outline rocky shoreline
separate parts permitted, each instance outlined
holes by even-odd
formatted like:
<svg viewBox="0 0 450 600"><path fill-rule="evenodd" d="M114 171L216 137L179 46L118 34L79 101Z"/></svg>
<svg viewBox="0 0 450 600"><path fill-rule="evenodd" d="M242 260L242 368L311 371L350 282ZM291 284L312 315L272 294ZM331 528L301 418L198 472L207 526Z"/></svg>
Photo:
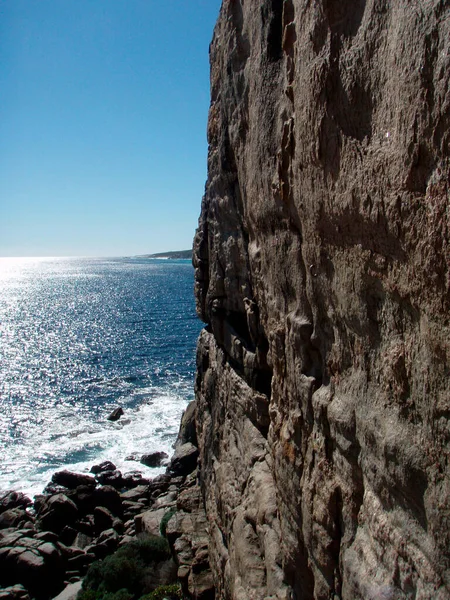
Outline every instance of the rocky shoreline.
<svg viewBox="0 0 450 600"><path fill-rule="evenodd" d="M191 402L183 416L174 454L165 473L149 480L136 473L124 477L110 461L93 466L90 475L61 471L54 474L51 482L33 502L22 493L12 491L0 492L0 600L27 600L33 598L45 600L61 596L65 598L74 597L90 565L95 561L104 559L120 547L133 541L136 537L161 535L161 522L165 516L165 532L172 554L171 563L155 575L152 588L179 580L184 594L189 597L207 600L214 597L214 588L208 560L206 518L202 505L196 472L198 452L195 423L195 402Z"/></svg>

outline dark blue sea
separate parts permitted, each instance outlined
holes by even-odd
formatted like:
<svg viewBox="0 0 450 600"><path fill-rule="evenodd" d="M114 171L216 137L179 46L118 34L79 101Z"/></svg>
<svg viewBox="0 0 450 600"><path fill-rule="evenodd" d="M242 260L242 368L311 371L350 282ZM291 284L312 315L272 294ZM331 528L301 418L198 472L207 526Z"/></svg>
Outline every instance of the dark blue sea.
<svg viewBox="0 0 450 600"><path fill-rule="evenodd" d="M138 462L126 460L131 455L161 450L171 454L181 414L193 396L196 339L202 326L195 313L193 293L193 269L190 261L159 260L135 258L100 259L0 259L0 489L17 489L32 494L40 493L55 471L64 468L86 473L94 463L110 459L124 473L138 469L146 476L155 476L163 470L146 468ZM116 406L123 406L124 416L114 424L106 419Z"/></svg>

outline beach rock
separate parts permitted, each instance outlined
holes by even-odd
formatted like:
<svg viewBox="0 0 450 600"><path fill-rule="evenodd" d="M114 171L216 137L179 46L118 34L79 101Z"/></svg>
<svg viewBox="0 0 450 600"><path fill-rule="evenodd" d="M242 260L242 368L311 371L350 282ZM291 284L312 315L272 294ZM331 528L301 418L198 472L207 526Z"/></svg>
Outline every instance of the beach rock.
<svg viewBox="0 0 450 600"><path fill-rule="evenodd" d="M78 594L81 590L82 582L80 581L76 581L78 582L70 583L52 600L76 600Z"/></svg>
<svg viewBox="0 0 450 600"><path fill-rule="evenodd" d="M77 529L68 525L65 525L59 534L59 540L64 544L68 546L72 545L76 537L77 537L78 531Z"/></svg>
<svg viewBox="0 0 450 600"><path fill-rule="evenodd" d="M74 502L63 494L57 494L48 498L40 505L40 509L37 515L37 525L39 529L56 533L60 533L65 526L74 524L78 517L79 512Z"/></svg>
<svg viewBox="0 0 450 600"><path fill-rule="evenodd" d="M95 487L92 485L81 485L73 489L69 490L65 492L68 497L73 500L79 510L81 514L86 514L91 513L96 505L95 496Z"/></svg>
<svg viewBox="0 0 450 600"><path fill-rule="evenodd" d="M141 472L136 471L132 471L123 474L123 479L124 487L131 489L141 485L148 485L150 481L149 479L143 477Z"/></svg>
<svg viewBox="0 0 450 600"><path fill-rule="evenodd" d="M191 443L189 442L177 447L169 465L168 470L173 474L177 476L186 475L190 474L197 467L197 460L199 453L198 448Z"/></svg>
<svg viewBox="0 0 450 600"><path fill-rule="evenodd" d="M109 461L105 461L99 464L91 466L90 472L96 475L103 472L108 471L115 471L117 467L111 462Z"/></svg>
<svg viewBox="0 0 450 600"><path fill-rule="evenodd" d="M84 533L80 532L79 532L76 537L73 543L73 546L79 548L83 550L84 549L91 544L92 544L93 539L94 538Z"/></svg>
<svg viewBox="0 0 450 600"><path fill-rule="evenodd" d="M120 494L122 501L126 500L129 501L136 501L142 499L147 501L148 497L149 489L147 485L141 485Z"/></svg>
<svg viewBox="0 0 450 600"><path fill-rule="evenodd" d="M112 529L104 531L95 542L91 546L86 547L86 552L93 553L98 560L102 560L107 556L115 551L119 545L121 537Z"/></svg>
<svg viewBox="0 0 450 600"><path fill-rule="evenodd" d="M188 404L188 405L182 416L179 431L175 445L176 448L186 443L191 443L195 446L197 446L196 419L196 407L197 405L195 399Z"/></svg>
<svg viewBox="0 0 450 600"><path fill-rule="evenodd" d="M121 517L123 516L122 500L119 492L112 486L107 485L103 485L102 487L96 489L94 495L96 506L101 506L106 508L111 511L114 516Z"/></svg>
<svg viewBox="0 0 450 600"><path fill-rule="evenodd" d="M65 573L65 566L59 551L53 544L45 542L36 547L16 546L4 550L0 556L0 585L7 586L21 584L37 599L52 597L61 589Z"/></svg>
<svg viewBox="0 0 450 600"><path fill-rule="evenodd" d="M153 453L142 455L140 459L141 463L149 467L159 467L167 458L168 460L168 455L164 452L153 452Z"/></svg>
<svg viewBox="0 0 450 600"><path fill-rule="evenodd" d="M4 511L0 514L0 529L13 528L22 528L27 523L32 521L31 516L22 508L16 507L18 508L11 508Z"/></svg>
<svg viewBox="0 0 450 600"><path fill-rule="evenodd" d="M0 548L9 547L13 546L19 542L24 536L23 532L21 530L17 530L13 528L6 529L0 530Z"/></svg>
<svg viewBox="0 0 450 600"><path fill-rule="evenodd" d="M33 504L32 503L31 499L21 492L9 491L0 492L0 514L7 510L15 508L20 508L25 509Z"/></svg>
<svg viewBox="0 0 450 600"><path fill-rule="evenodd" d="M94 519L93 514L88 514L76 520L74 524L74 528L80 533L89 536L94 536L95 532Z"/></svg>
<svg viewBox="0 0 450 600"><path fill-rule="evenodd" d="M88 475L84 474L75 473L65 470L53 473L52 480L53 483L64 487L70 489L74 489L80 486L95 486L96 482L94 478Z"/></svg>
<svg viewBox="0 0 450 600"><path fill-rule="evenodd" d="M10 586L0 589L0 600L31 600L27 590L20 584L15 584L17 585Z"/></svg>
<svg viewBox="0 0 450 600"><path fill-rule="evenodd" d="M127 520L142 512L144 508L143 504L139 502L127 501L126 500L123 502L124 518L127 519Z"/></svg>
<svg viewBox="0 0 450 600"><path fill-rule="evenodd" d="M120 470L115 470L113 471L105 471L97 474L95 478L97 482L103 485L106 485L114 487L117 489L121 489L125 487L123 478Z"/></svg>
<svg viewBox="0 0 450 600"><path fill-rule="evenodd" d="M125 526L122 520L117 518L114 518L112 522L112 527L119 535L123 535L125 531Z"/></svg>
<svg viewBox="0 0 450 600"><path fill-rule="evenodd" d="M50 531L43 531L38 533L33 537L38 541L55 543L59 540L59 536L55 533Z"/></svg>
<svg viewBox="0 0 450 600"><path fill-rule="evenodd" d="M105 530L110 529L115 518L111 511L110 511L105 507L99 506L94 509L94 523L96 532L100 533Z"/></svg>
<svg viewBox="0 0 450 600"><path fill-rule="evenodd" d="M160 527L161 521L167 511L163 508L158 509L146 511L136 516L134 520L135 526L136 535L141 534L147 534L156 536L160 535Z"/></svg>
<svg viewBox="0 0 450 600"><path fill-rule="evenodd" d="M115 421L119 420L122 415L123 417L124 412L122 408L121 407L117 407L117 408L113 410L107 418L107 419L111 421Z"/></svg>

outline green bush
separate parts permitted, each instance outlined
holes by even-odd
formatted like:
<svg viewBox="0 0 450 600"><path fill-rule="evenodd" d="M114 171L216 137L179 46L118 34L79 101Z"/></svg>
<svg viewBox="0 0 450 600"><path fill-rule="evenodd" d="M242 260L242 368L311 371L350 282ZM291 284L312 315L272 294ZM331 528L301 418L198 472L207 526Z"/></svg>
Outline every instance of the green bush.
<svg viewBox="0 0 450 600"><path fill-rule="evenodd" d="M76 600L131 600L140 596L144 592L145 579L152 569L151 563L164 561L172 557L167 540L159 536L146 536L135 540L121 547L113 554L107 557L102 561L96 561L89 568L82 585L82 589Z"/></svg>
<svg viewBox="0 0 450 600"><path fill-rule="evenodd" d="M90 590L82 591L77 595L77 600L133 600L133 595L125 589L122 589L114 593L106 593L99 591Z"/></svg>
<svg viewBox="0 0 450 600"><path fill-rule="evenodd" d="M170 510L165 513L161 521L160 526L160 530L161 536L165 538L166 536L166 531L168 522L172 516L176 513L176 509L175 508L171 508Z"/></svg>
<svg viewBox="0 0 450 600"><path fill-rule="evenodd" d="M181 588L179 584L171 584L173 585L161 586L159 587L152 592L141 597L140 600L162 600L166 599L173 600L183 599L183 596Z"/></svg>

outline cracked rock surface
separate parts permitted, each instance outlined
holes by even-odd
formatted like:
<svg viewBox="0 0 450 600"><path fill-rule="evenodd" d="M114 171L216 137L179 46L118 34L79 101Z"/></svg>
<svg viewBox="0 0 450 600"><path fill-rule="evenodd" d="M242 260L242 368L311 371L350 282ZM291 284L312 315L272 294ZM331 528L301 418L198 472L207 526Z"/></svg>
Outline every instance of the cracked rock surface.
<svg viewBox="0 0 450 600"><path fill-rule="evenodd" d="M208 127L208 179L194 245L197 311L207 326L199 338L196 383L199 477L209 530L209 556L218 598L225 599L450 599L450 474L449 470L450 414L450 252L449 145L450 9L447 1L350 0L224 0L211 45L211 103Z"/></svg>

